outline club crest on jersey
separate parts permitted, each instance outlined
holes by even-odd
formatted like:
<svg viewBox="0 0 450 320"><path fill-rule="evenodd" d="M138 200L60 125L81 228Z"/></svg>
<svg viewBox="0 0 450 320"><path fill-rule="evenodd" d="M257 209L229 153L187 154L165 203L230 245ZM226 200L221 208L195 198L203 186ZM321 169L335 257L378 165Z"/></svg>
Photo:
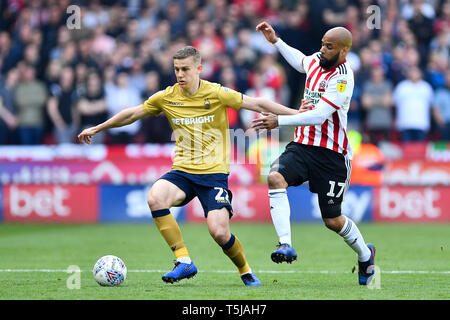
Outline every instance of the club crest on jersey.
<svg viewBox="0 0 450 320"><path fill-rule="evenodd" d="M344 92L346 87L347 81L345 80L337 80L337 90L340 92Z"/></svg>
<svg viewBox="0 0 450 320"><path fill-rule="evenodd" d="M204 100L204 105L205 109L210 109L211 105L209 99L207 98L205 99Z"/></svg>
<svg viewBox="0 0 450 320"><path fill-rule="evenodd" d="M318 91L324 92L326 87L326 81L324 80L322 80L319 85L319 87Z"/></svg>

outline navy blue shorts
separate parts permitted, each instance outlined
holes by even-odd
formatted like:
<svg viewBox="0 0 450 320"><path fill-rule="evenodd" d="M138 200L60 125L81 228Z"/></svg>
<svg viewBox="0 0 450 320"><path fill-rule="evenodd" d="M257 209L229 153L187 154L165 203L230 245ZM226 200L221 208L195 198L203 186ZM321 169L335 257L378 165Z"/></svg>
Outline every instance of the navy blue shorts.
<svg viewBox="0 0 450 320"><path fill-rule="evenodd" d="M177 170L172 170L159 178L169 181L177 186L186 193L186 197L182 203L176 206L184 206L197 196L203 208L205 217L207 217L208 212L226 207L228 210L231 218L233 214L231 203L232 199L232 193L228 188L228 174L193 174Z"/></svg>

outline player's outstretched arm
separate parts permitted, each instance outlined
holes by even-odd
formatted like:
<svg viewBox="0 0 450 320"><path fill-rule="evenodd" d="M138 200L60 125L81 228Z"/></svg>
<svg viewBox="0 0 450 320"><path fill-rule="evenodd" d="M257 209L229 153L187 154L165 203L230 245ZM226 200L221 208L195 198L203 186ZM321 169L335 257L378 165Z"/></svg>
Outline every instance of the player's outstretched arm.
<svg viewBox="0 0 450 320"><path fill-rule="evenodd" d="M275 45L275 46L288 63L299 72L304 73L305 71L302 64L302 61L305 56L302 52L288 45L281 39L277 37L275 32L272 26L265 21L256 26L256 31L261 32L265 36L266 40Z"/></svg>
<svg viewBox="0 0 450 320"><path fill-rule="evenodd" d="M277 103L265 98L259 97L256 98L245 95L243 95L243 103L242 108L257 112L264 112L271 113L279 115L293 115L298 113L300 111L293 109L289 108Z"/></svg>
<svg viewBox="0 0 450 320"><path fill-rule="evenodd" d="M117 127L121 127L132 123L138 120L147 116L148 114L144 109L142 105L138 106L124 109L106 121L96 126L88 128L82 131L78 136L79 141L85 143L90 144L92 136L104 130Z"/></svg>
<svg viewBox="0 0 450 320"><path fill-rule="evenodd" d="M324 103L320 103L316 106L312 105L310 100L306 100L302 99L302 105L298 113L294 115L265 115L265 117L253 120L252 123L251 128L256 129L254 130L265 129L269 130L278 126L287 125L299 125L304 126L317 125L321 125L327 118L331 114L336 111L334 108Z"/></svg>

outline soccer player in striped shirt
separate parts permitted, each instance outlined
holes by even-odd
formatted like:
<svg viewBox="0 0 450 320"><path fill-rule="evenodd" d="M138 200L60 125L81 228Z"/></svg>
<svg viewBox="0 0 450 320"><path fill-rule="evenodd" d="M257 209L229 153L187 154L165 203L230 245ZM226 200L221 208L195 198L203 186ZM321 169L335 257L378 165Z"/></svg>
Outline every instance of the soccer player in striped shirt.
<svg viewBox="0 0 450 320"><path fill-rule="evenodd" d="M306 56L300 51L287 45L278 37L270 24L262 22L255 29L262 32L266 39L274 45L291 66L301 73L306 73L304 97L299 114L282 116L270 115L253 121L252 127L256 129L270 129L284 125L296 125L294 140L287 145L286 149L272 165L268 178L269 192L272 219L279 238L279 247L271 256L272 260L277 263L286 262L290 263L298 258L291 242L290 211L286 188L290 186L297 186L309 180L309 191L318 194L319 205L323 221L328 228L338 233L357 254L359 267L359 284L364 285L369 283L374 272L374 261L375 249L373 245L366 244L357 226L352 220L341 213L341 204L350 182L352 152L346 133L347 115L354 86L353 73L346 57L352 43L352 35L348 30L342 27L333 28L326 32L322 39L322 46L319 52Z"/></svg>

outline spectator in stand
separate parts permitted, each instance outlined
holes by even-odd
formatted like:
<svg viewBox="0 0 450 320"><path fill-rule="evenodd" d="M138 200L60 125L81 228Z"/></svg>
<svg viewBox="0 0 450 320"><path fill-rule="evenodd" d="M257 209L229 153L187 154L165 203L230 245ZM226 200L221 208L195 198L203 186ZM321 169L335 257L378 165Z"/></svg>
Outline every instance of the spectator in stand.
<svg viewBox="0 0 450 320"><path fill-rule="evenodd" d="M224 42L225 50L228 54L232 53L237 47L239 45L239 41L236 35L236 31L235 26L232 22L228 21L226 21L221 27L221 35L222 37Z"/></svg>
<svg viewBox="0 0 450 320"><path fill-rule="evenodd" d="M97 72L90 72L86 78L86 83L83 87L85 89L78 91L81 93L77 105L77 112L80 118L80 125L82 129L93 126L106 120L108 115L107 112L107 107L104 89L102 85L102 80L100 76ZM96 135L91 143L104 143L104 134Z"/></svg>
<svg viewBox="0 0 450 320"><path fill-rule="evenodd" d="M370 74L373 67L374 54L373 53L371 49L367 47L366 47L362 49L361 50L359 54L360 58L360 67L357 72L356 71L355 77L358 83L366 83L370 78Z"/></svg>
<svg viewBox="0 0 450 320"><path fill-rule="evenodd" d="M146 143L167 143L171 142L172 133L172 129L165 115L162 112L159 116L155 117L147 117L142 120L142 130ZM142 100L147 100L151 96L162 89L160 85L159 75L156 71L151 71L146 74L145 90L142 95Z"/></svg>
<svg viewBox="0 0 450 320"><path fill-rule="evenodd" d="M275 55L270 54L266 54L261 56L258 62L257 66L258 72L260 72L265 80L265 85L266 85L274 89L276 93L276 97L275 101L284 105L288 104L289 100L288 91L286 90L285 77L284 71L281 65L275 60Z"/></svg>
<svg viewBox="0 0 450 320"><path fill-rule="evenodd" d="M97 25L94 29L94 33L91 45L92 45L91 49L93 54L99 55L100 59L106 59L107 56L113 52L116 47L116 40L110 36L105 33L105 29L102 25Z"/></svg>
<svg viewBox="0 0 450 320"><path fill-rule="evenodd" d="M170 24L170 27L171 37L174 38L184 35L186 22L184 13L181 9L180 5L181 4L176 1L170 1L168 5L166 6L165 15Z"/></svg>
<svg viewBox="0 0 450 320"><path fill-rule="evenodd" d="M39 46L35 44L29 44L24 48L23 57L23 61L27 64L31 65L35 68L37 77L42 76L43 72L43 66L39 51Z"/></svg>
<svg viewBox="0 0 450 320"><path fill-rule="evenodd" d="M48 57L51 50L53 48L57 45L58 31L61 26L65 25L64 17L66 13L66 7L61 7L56 3L54 2L50 4L47 12L48 18L42 26L41 30L43 38L42 47L42 51L43 55Z"/></svg>
<svg viewBox="0 0 450 320"><path fill-rule="evenodd" d="M31 43L33 31L32 27L28 24L22 24L24 25L16 24L16 32L12 34L12 42L11 47L8 53L7 61L8 63L6 66L6 71L16 66L18 62L23 58L24 52L26 46Z"/></svg>
<svg viewBox="0 0 450 320"><path fill-rule="evenodd" d="M450 27L449 29L441 32L433 39L430 45L429 62L427 70L428 74L427 78L434 89L442 87L445 87L445 74L448 69L450 61Z"/></svg>
<svg viewBox="0 0 450 320"><path fill-rule="evenodd" d="M176 82L176 78L174 73L173 70L173 60L170 54L167 53L163 51L156 53L155 56L155 60L157 64L159 74L162 88L165 88Z"/></svg>
<svg viewBox="0 0 450 320"><path fill-rule="evenodd" d="M149 0L145 6L144 4L144 8L141 9L139 13L139 17L137 17L138 25L138 31L140 36L143 37L153 28L155 27L158 21L158 19L157 12L158 14L157 2L154 1L152 5Z"/></svg>
<svg viewBox="0 0 450 320"><path fill-rule="evenodd" d="M92 39L90 38L83 38L78 41L77 45L77 49L78 51L75 60L74 64L78 65L79 64L81 63L85 64L88 68L94 68L99 69L99 65L97 61L95 59L91 50Z"/></svg>
<svg viewBox="0 0 450 320"><path fill-rule="evenodd" d="M75 67L74 72L75 70L75 87L78 97L79 97L83 96L86 92L86 84L88 73L89 73L88 68L84 63L78 63Z"/></svg>
<svg viewBox="0 0 450 320"><path fill-rule="evenodd" d="M15 65L17 61L16 60L18 57L14 55L13 51L12 50L12 40L10 36L7 32L3 31L0 34L0 72L5 73Z"/></svg>
<svg viewBox="0 0 450 320"><path fill-rule="evenodd" d="M50 98L47 104L47 111L54 127L54 135L58 144L65 143L73 143L78 126L76 124L77 117L75 113L76 109L75 109L77 98L75 88L75 78L73 69L70 67L66 67L62 69L60 80L58 84L53 84L50 88Z"/></svg>
<svg viewBox="0 0 450 320"><path fill-rule="evenodd" d="M396 85L401 81L406 79L408 74L411 67L418 65L419 61L419 54L417 50L413 48L406 48L402 45L399 45L394 48L393 53L393 60L389 67L389 79Z"/></svg>
<svg viewBox="0 0 450 320"><path fill-rule="evenodd" d="M74 41L70 41L65 44L64 45L62 49L62 54L60 57L60 61L63 67L64 66L74 66L77 58L77 47L75 42Z"/></svg>
<svg viewBox="0 0 450 320"><path fill-rule="evenodd" d="M14 89L19 81L19 75L17 69L11 69L7 74L5 80L1 79L0 84L0 145L7 144L7 143L14 144L19 144L18 133L17 135L18 120L16 114L14 103Z"/></svg>
<svg viewBox="0 0 450 320"><path fill-rule="evenodd" d="M442 55L435 51L430 53L429 57L429 61L426 72L427 72L427 80L434 89L445 87L446 82L445 77L446 70L448 69L449 63L448 58Z"/></svg>
<svg viewBox="0 0 450 320"><path fill-rule="evenodd" d="M272 25L281 25L283 22L283 18L282 14L283 10L283 2L285 1L277 0L268 0L267 3L267 7L264 12L264 20L271 24Z"/></svg>
<svg viewBox="0 0 450 320"><path fill-rule="evenodd" d="M362 87L359 83L355 83L352 97L347 115L347 131L354 131L363 132L363 112L361 104Z"/></svg>
<svg viewBox="0 0 450 320"><path fill-rule="evenodd" d="M386 140L390 139L390 134L392 127L393 110L392 109L392 85L389 80L385 79L384 73L382 67L377 67L373 69L372 68L371 79L364 84L362 95L362 106L366 113L366 118L365 122L371 143L377 144L382 140L386 141Z"/></svg>
<svg viewBox="0 0 450 320"><path fill-rule="evenodd" d="M71 37L70 30L65 26L61 26L58 31L57 38L57 42L55 46L50 50L49 55L49 59L57 59L61 58L63 50L63 48L67 43L71 41Z"/></svg>
<svg viewBox="0 0 450 320"><path fill-rule="evenodd" d="M422 67L426 65L430 42L433 36L433 26L434 10L432 6L422 0L413 0L413 12L412 17L408 20L409 26L412 32L415 36L417 43L417 47L420 57L420 66ZM427 4L429 9L429 15L425 10Z"/></svg>
<svg viewBox="0 0 450 320"><path fill-rule="evenodd" d="M432 53L435 53L445 59L448 60L450 56L450 26L446 29L437 34L435 38L434 37L430 44L430 49Z"/></svg>
<svg viewBox="0 0 450 320"><path fill-rule="evenodd" d="M245 93L245 95L256 97L263 97L268 99L272 101L276 101L276 94L275 90L271 87L267 86L265 82L264 75L259 72L255 72L250 76L251 82L251 86ZM240 119L244 130L247 130L251 125L253 120L260 117L261 115L260 113L256 113L242 108L239 112Z"/></svg>
<svg viewBox="0 0 450 320"><path fill-rule="evenodd" d="M347 14L348 0L329 0L323 11L323 20L326 26L326 29L330 29L337 26L344 26L347 22Z"/></svg>
<svg viewBox="0 0 450 320"><path fill-rule="evenodd" d="M183 7L186 17L186 19L189 21L194 21L198 12L201 8L200 1L202 0L185 0L184 3L184 9ZM206 8L205 8L203 10L206 14Z"/></svg>
<svg viewBox="0 0 450 320"><path fill-rule="evenodd" d="M136 106L142 103L139 91L135 88L129 86L129 78L128 74L124 72L121 72L117 75L115 88L106 92L107 109L110 117L111 117L130 105ZM141 122L137 121L127 126L109 129L112 144L126 144L133 143L135 135L140 130Z"/></svg>
<svg viewBox="0 0 450 320"><path fill-rule="evenodd" d="M141 94L145 91L146 87L146 75L143 68L143 61L139 58L134 58L132 62L132 64L129 76L129 80L130 86L135 88L138 89L140 94Z"/></svg>
<svg viewBox="0 0 450 320"><path fill-rule="evenodd" d="M34 67L30 65L22 64L18 67L22 77L22 78L16 87L14 93L14 103L16 107L18 120L19 120L19 133L22 144L30 145L34 145L42 143L42 140L44 128L44 114L43 110L45 107L48 95L47 90L44 83L36 79L36 71Z"/></svg>
<svg viewBox="0 0 450 320"><path fill-rule="evenodd" d="M434 22L433 28L436 34L438 34L443 31L448 30L446 31L450 30L450 1L448 0L444 0L446 1L441 2L441 6L438 10L439 15L437 18Z"/></svg>
<svg viewBox="0 0 450 320"><path fill-rule="evenodd" d="M214 74L218 71L218 67L217 62L215 58L220 54L225 51L225 45L223 39L216 32L214 25L211 23L205 23L202 27L202 34L195 39L194 40L192 45L200 50L202 54L202 78L209 81L214 81Z"/></svg>
<svg viewBox="0 0 450 320"><path fill-rule="evenodd" d="M239 90L238 89L236 82L236 74L232 67L227 67L221 70L221 72L220 81L219 81L222 86L235 90ZM240 126L239 117L239 111L232 108L227 108L227 112L229 125L230 129L235 129L239 127Z"/></svg>
<svg viewBox="0 0 450 320"><path fill-rule="evenodd" d="M62 67L60 61L57 59L52 59L48 64L46 69L45 78L45 82L48 88L53 84L58 82L59 80L60 75Z"/></svg>
<svg viewBox="0 0 450 320"><path fill-rule="evenodd" d="M226 21L227 17L227 1L225 0L216 0L212 1L206 1L209 2L205 4L205 9L207 16L208 20L215 24L216 26L220 26Z"/></svg>
<svg viewBox="0 0 450 320"><path fill-rule="evenodd" d="M401 82L396 86L393 94L396 111L396 127L400 133L402 142L425 141L427 133L430 128L430 109L432 104L433 94L433 89L426 81L422 80L422 72L417 66L413 66L409 70L407 79Z"/></svg>
<svg viewBox="0 0 450 320"><path fill-rule="evenodd" d="M440 139L444 141L450 141L450 70L447 70L446 77L446 86L437 90L434 97L433 106L432 110L434 118L438 126L440 133Z"/></svg>
<svg viewBox="0 0 450 320"><path fill-rule="evenodd" d="M94 29L95 27L100 25L102 26L106 26L110 22L110 18L107 11L102 7L100 1L98 0L91 0L90 2L89 0L89 5L83 18L83 24L86 28L90 29Z"/></svg>
<svg viewBox="0 0 450 320"><path fill-rule="evenodd" d="M233 0L233 3L237 9L239 16L239 29L244 28L252 30L254 26L256 26L260 16L264 15L266 5L266 1L256 0Z"/></svg>

